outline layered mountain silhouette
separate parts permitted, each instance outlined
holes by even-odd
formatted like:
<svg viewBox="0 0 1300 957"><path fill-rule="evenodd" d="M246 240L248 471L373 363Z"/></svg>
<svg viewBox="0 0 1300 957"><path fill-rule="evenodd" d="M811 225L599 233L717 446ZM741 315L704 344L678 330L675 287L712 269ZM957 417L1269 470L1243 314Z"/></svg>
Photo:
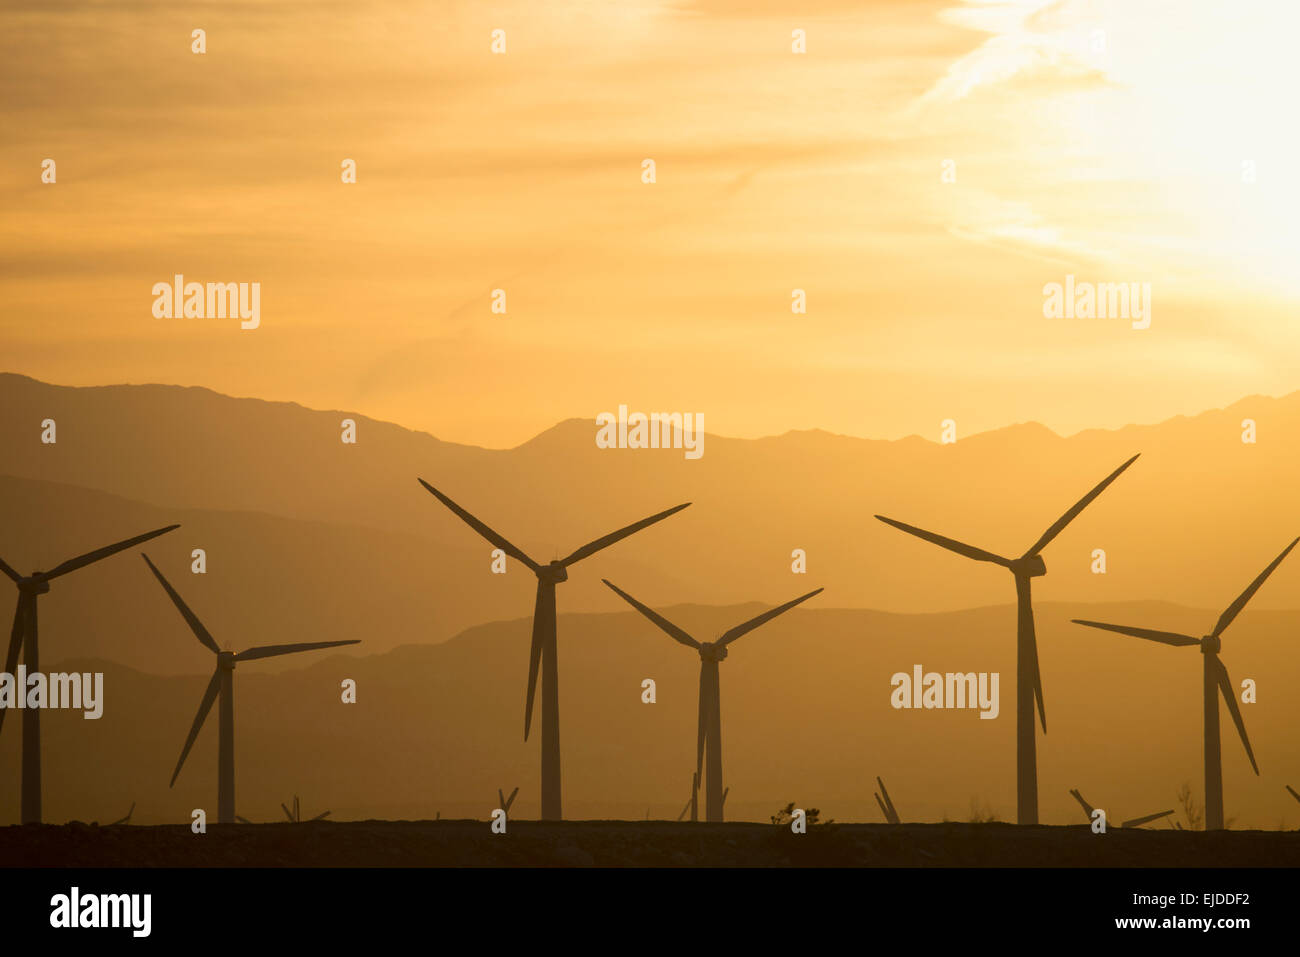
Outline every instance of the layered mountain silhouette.
<svg viewBox="0 0 1300 957"><path fill-rule="evenodd" d="M1003 553L1017 552L1114 465L1142 452L1134 466L1042 552L1050 572L1035 589L1039 654L1051 722L1038 756L1041 820L1073 823L1079 812L1069 788L1137 807L1167 807L1181 782L1200 780L1198 659L1068 624L1071 616L1199 632L1300 529L1300 393L1150 425L1061 437L1034 423L962 438L947 447L919 437L880 442L811 431L748 441L709 435L697 461L676 450L600 450L593 421L570 420L509 451L462 446L344 411L321 411L173 386L60 387L0 374L0 556L24 573L143 529L181 523L149 551L221 645L362 639L357 653L302 666L291 658L269 659L239 679L239 815L274 820L284 794L309 793L338 818L487 816L502 780L521 786L512 816L538 814L537 748L520 740L535 576L510 559L505 575L493 574L491 548L417 484L422 475L542 563L666 506L690 500L693 507L581 563L560 595L566 817L676 817L697 744L698 665L600 583L606 577L704 640L763 610L754 598L826 592L747 639L728 660L725 695L727 818L762 820L794 798L842 819L876 820L873 781L883 775L894 800L914 819L967 818L972 800L1014 817L1014 612L1001 569L964 561L873 520L879 512ZM46 819L115 819L136 800L135 822L182 821L214 795L216 734L201 736L174 791L165 786L211 665L140 560L126 555L54 583L61 596L41 609L42 665L106 672L104 719L53 710L43 718ZM1283 564L1232 630L1233 680L1256 680L1259 703L1242 707L1262 776L1233 748L1224 752L1226 815L1241 825L1274 826L1296 811L1282 783L1300 778L1291 732L1300 711L1300 655L1295 644L1300 567ZM1001 672L1001 717L982 721L974 711L894 711L889 677L918 663L928 671ZM17 772L18 734L0 739L0 767L9 781ZM0 790L0 820L17 820L18 787ZM358 704L339 703L339 681L357 679ZM658 681L658 703L641 704L641 681ZM357 444L340 442L342 419L356 420ZM40 442L43 419L57 421L57 444ZM205 549L207 573L191 574L193 549ZM792 550L806 551L807 574L792 574ZM1244 418L1255 420L1258 442L1240 441ZM1093 574L1096 549L1105 550L1106 574Z"/></svg>
<svg viewBox="0 0 1300 957"><path fill-rule="evenodd" d="M691 510L593 559L566 586L560 612L616 610L619 600L598 583L603 576L619 582L652 606L683 601L742 602L815 582L837 606L926 613L1000 601L999 569L972 565L881 525L871 515L885 513L1003 554L1039 533L1040 516L1059 514L1114 464L1142 452L1132 470L1043 553L1050 570L1035 598L1073 601L1164 600L1211 607L1228 598L1224 582L1247 581L1300 527L1300 395L1245 399L1229 408L1150 425L1061 437L1034 423L965 437L947 446L916 437L897 441L867 440L813 431L747 441L708 434L702 459L687 461L680 450L600 449L594 420L567 420L514 450L490 450L454 444L352 413L223 396L205 389L164 386L61 387L8 373L0 376L2 475L107 493L155 508L149 518L187 523L156 557L170 571L224 528L230 532L210 552L209 589L215 602L233 608L250 601L247 570L258 567L289 618L327 604L349 622L348 609L384 608L369 643L446 640L467 624L522 615L530 608L531 577L518 568L490 576L490 548L418 487L421 475L543 562L662 506L692 500ZM76 524L34 510L34 500L54 509L73 491L8 486L0 501L5 560L28 565L28 550L57 555L82 543ZM1257 599L1262 608L1292 606L1296 579L1283 568L1277 585ZM58 422L58 444L40 444L41 421ZM808 576L791 575L793 549L806 551ZM357 444L340 442L340 421L357 421ZM133 523L96 511L106 533ZM1240 441L1245 417L1256 421L1257 443ZM1107 574L1091 573L1095 548L1106 552ZM321 639L351 637L326 621ZM218 575L229 562L240 564L240 574ZM34 536L48 532L61 537L47 546Z"/></svg>

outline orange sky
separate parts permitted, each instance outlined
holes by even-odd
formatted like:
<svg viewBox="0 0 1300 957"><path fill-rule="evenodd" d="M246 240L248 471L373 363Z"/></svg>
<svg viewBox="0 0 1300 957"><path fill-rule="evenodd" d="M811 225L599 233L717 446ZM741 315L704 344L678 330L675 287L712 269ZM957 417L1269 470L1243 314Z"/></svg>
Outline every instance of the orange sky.
<svg viewBox="0 0 1300 957"><path fill-rule="evenodd" d="M0 20L0 368L66 384L159 381L359 411L463 442L513 446L561 419L628 407L703 413L708 431L745 437L813 427L866 436L937 435L941 419L954 418L961 434L1034 418L1062 432L1162 418L1296 387L1300 144L1287 99L1300 82L1291 41L1300 13L1269 2L880 2L747 0L353 4L260 1L186 4L9 3ZM242 332L235 321L154 319L150 287L178 272L196 280L262 283L261 328ZM1042 287L1069 274L1082 280L1152 283L1152 327L1134 331L1124 320L1045 320ZM791 289L807 289L808 314L790 314ZM344 157L358 161L358 184L339 182ZM506 289L508 314L491 314L489 292ZM190 53L191 29L207 30L207 54ZM39 182L44 158L57 160L58 183ZM641 183L641 160L656 159L658 183ZM507 54L489 52L494 28L506 30ZM807 30L807 54L791 54L794 28ZM954 160L957 182L941 182L943 160Z"/></svg>

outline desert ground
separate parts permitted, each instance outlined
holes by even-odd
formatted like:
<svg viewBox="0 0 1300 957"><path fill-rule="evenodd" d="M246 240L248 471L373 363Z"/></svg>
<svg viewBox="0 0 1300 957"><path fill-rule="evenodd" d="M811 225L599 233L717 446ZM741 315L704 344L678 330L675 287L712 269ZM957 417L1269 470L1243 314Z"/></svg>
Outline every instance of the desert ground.
<svg viewBox="0 0 1300 957"><path fill-rule="evenodd" d="M805 867L1300 867L1300 832L1256 831L1189 832L1135 829L1093 834L1086 825L1023 827L1006 824L816 824L803 835L771 824L590 821L557 823L509 822L507 834L493 834L482 821L443 820L288 823L211 826L206 834L193 834L188 826L27 825L0 828L0 865L15 867Z"/></svg>

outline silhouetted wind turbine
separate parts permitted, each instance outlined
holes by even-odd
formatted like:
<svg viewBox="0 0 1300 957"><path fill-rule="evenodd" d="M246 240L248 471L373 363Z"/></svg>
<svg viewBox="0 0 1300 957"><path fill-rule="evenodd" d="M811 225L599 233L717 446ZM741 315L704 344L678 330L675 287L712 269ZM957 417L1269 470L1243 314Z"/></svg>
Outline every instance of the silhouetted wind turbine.
<svg viewBox="0 0 1300 957"><path fill-rule="evenodd" d="M897 825L901 823L900 819L884 785L882 780L878 775L877 780L880 791L874 795L888 823Z"/></svg>
<svg viewBox="0 0 1300 957"><path fill-rule="evenodd" d="M0 570L17 585L18 597L4 672L15 676L20 650L28 674L40 673L37 598L50 590L49 581L180 527L173 524L84 554L61 563L48 572L34 571L25 578L0 558ZM40 708L24 708L22 712L21 803L21 823L41 823ZM0 708L0 730L3 724L7 708ZM27 688L15 688L18 694L26 695Z"/></svg>
<svg viewBox="0 0 1300 957"><path fill-rule="evenodd" d="M685 805L682 811L678 816L677 821L681 822L689 810L690 813L690 822L698 822L698 791L699 777L698 772L693 772L692 787L691 797Z"/></svg>
<svg viewBox="0 0 1300 957"><path fill-rule="evenodd" d="M1018 612L1017 635L1017 822L1023 825L1038 824L1036 749L1033 715L1035 700L1044 733L1046 728L1041 679L1039 668L1031 596L1031 578L1046 575L1046 565L1040 553L1071 521L1140 456L1134 455L1097 485L1065 513L1020 557L1012 559L879 515L877 519L896 528L974 560L994 563L1011 571L1016 582Z"/></svg>
<svg viewBox="0 0 1300 957"><path fill-rule="evenodd" d="M1259 772L1236 699L1235 689L1220 658L1221 636L1264 582L1300 540L1294 539L1221 615L1211 633L1199 639L1183 634L1076 619L1071 620L1078 624L1175 646L1199 646L1203 657L1204 766L1205 786L1205 824L1207 831L1224 828L1219 710L1216 694L1221 693L1236 726L1255 774Z"/></svg>
<svg viewBox="0 0 1300 957"><path fill-rule="evenodd" d="M135 802L132 802L131 806L126 816L111 823L109 826L127 825L132 817L135 805Z"/></svg>
<svg viewBox="0 0 1300 957"><path fill-rule="evenodd" d="M727 656L727 646L738 638L821 592L820 588L774 608L730 629L713 642L700 642L678 627L607 580L602 579L607 586L676 641L698 651L701 659L697 745L697 777L707 749L708 763L705 777L706 791L706 822L722 822L723 816L719 663Z"/></svg>
<svg viewBox="0 0 1300 957"><path fill-rule="evenodd" d="M510 808L514 801L520 788L516 786L507 799L504 795L503 790L499 788L498 793L499 802L498 807L506 812L508 817Z"/></svg>
<svg viewBox="0 0 1300 957"><path fill-rule="evenodd" d="M292 810L281 801L281 806L290 822L298 823L302 822L299 799L296 794L293 798L293 803ZM311 822L319 821L327 817L332 812L328 810L310 819Z"/></svg>
<svg viewBox="0 0 1300 957"><path fill-rule="evenodd" d="M218 773L218 823L235 823L234 737L233 726L233 672L237 662L270 657L299 652L359 643L359 640L347 640L260 646L237 653L221 650L214 639L146 554L141 553L143 558L199 641L216 655L216 667L202 699L169 785L173 787L188 754L214 702L220 697Z"/></svg>
<svg viewBox="0 0 1300 957"><path fill-rule="evenodd" d="M1165 818L1175 813L1173 809L1167 810L1124 821L1118 825L1122 828L1136 828L1142 825L1161 818ZM1068 792L1075 798L1082 807L1087 818L1091 824L1095 808L1085 800L1078 789L1072 789Z"/></svg>
<svg viewBox="0 0 1300 957"><path fill-rule="evenodd" d="M524 740L529 737L539 668L542 676L542 717L541 820L561 820L562 814L558 695L558 666L555 589L558 584L568 579L567 568L614 543L687 507L691 503L685 503L661 512L588 543L564 558L542 565L421 478L420 484L491 544L524 564L536 575L538 582L533 623L524 729Z"/></svg>

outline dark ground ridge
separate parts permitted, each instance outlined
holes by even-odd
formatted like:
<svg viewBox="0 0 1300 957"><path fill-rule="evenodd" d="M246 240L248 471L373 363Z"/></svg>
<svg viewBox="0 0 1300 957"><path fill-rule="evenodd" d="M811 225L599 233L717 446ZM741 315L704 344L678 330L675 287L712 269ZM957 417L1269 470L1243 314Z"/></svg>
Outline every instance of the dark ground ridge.
<svg viewBox="0 0 1300 957"><path fill-rule="evenodd" d="M78 823L0 827L0 867L786 867L1300 867L1300 831L1235 831L1203 832L1114 828L1096 835L1086 825L1023 827L1004 823L866 824L813 825L804 835L771 824L590 821L561 822L509 821L507 834L494 834L485 820L330 822L210 825L206 834L194 834L188 825L108 826Z"/></svg>

